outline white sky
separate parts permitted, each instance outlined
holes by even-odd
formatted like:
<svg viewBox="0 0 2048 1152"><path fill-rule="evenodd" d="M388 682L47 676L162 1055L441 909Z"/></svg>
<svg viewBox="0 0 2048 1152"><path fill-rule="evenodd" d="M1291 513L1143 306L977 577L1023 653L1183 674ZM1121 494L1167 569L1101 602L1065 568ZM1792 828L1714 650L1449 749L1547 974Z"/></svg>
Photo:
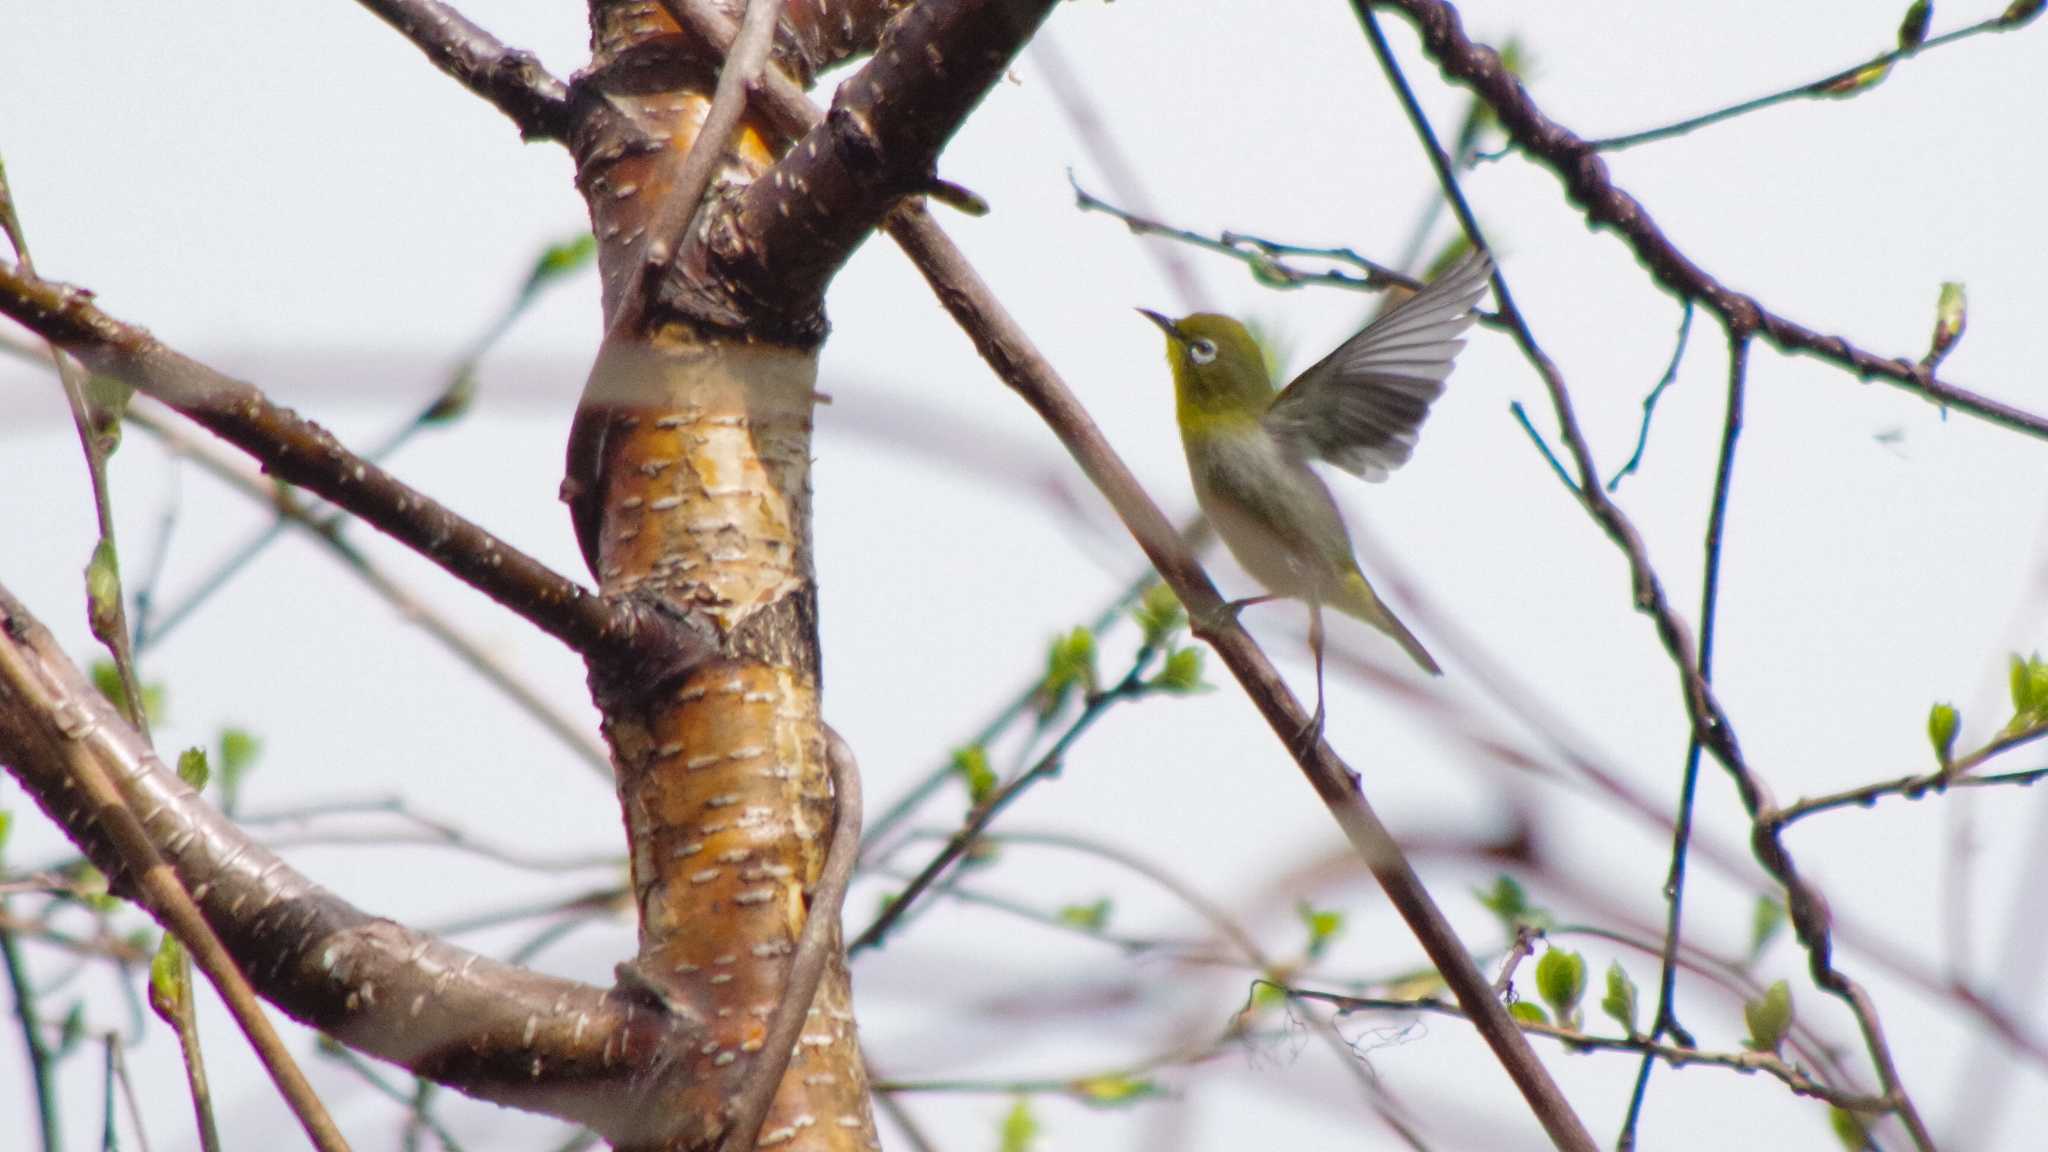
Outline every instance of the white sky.
<svg viewBox="0 0 2048 1152"><path fill-rule="evenodd" d="M186 351L257 381L362 445L424 398L545 245L585 224L562 150L533 145L350 3L0 3L0 151L41 266ZM1955 700L1971 746L2004 722L2003 654L2042 645L2044 446L1809 362L1757 351L1731 515L1717 673L1745 750L1781 800L1928 768L1926 707ZM1668 808L1686 737L1674 674L1629 601L1625 570L1507 416L1513 398L1551 427L1537 381L1500 336L1470 346L1411 466L1382 488L1337 480L1382 585L1449 669L1424 706L1357 680L1334 688L1330 732L1396 830L1414 836L1495 833L1509 795L1534 805L1551 859L1607 904L1533 891L1569 918L1658 915L1664 835L1574 789L1514 784L1474 735L1560 757L1483 686L1497 666L1582 749ZM927 769L1037 667L1047 637L1095 613L1139 561L1044 430L984 369L897 252L866 247L834 286L816 476L828 715L861 753L872 813ZM1704 266L1791 316L1891 355L1923 351L1939 282L1967 282L1971 324L1945 375L2021 406L2048 410L2037 361L2045 168L2027 95L2048 64L2040 26L1935 52L1849 103L1801 103L1611 159L1615 175ZM555 855L615 851L620 833L610 791L308 546L288 540L158 653L146 671L171 686L170 748L240 722L267 741L251 806L397 792L488 836ZM1062 4L1049 27L1164 214L1181 224L1394 254L1435 185L1344 4L1142 4ZM1408 936L1359 877L1268 886L1343 844L1233 685L1199 701L1154 701L1115 713L1006 824L1089 832L1141 851L1255 920L1277 952L1298 945L1298 895L1350 914L1332 974L1389 974L1415 962ZM1170 512L1191 509L1156 338L1130 307L1182 308L1143 251L1109 220L1073 211L1064 169L1106 194L1028 55L945 154L941 172L989 198L993 216L945 222ZM948 904L854 969L872 1055L891 1076L1073 1075L1159 1051L1175 1018L1213 1032L1244 993L1242 972L1197 974ZM1889 42L1904 3L1465 4L1478 38L1525 37L1545 110L1590 136L1643 127L1825 73ZM1972 978L2038 1015L2038 947L2003 960L2007 928L2041 915L2028 891L2042 802L2019 790L1819 817L1788 838L1839 914L1933 973L1964 956ZM1467 180L1536 333L1564 369L1603 469L1623 462L1679 317L1611 236L1589 234L1546 173L1510 159ZM489 360L477 414L399 457L400 474L565 571L583 575L555 492L568 417L597 334L594 276L552 293ZM1046 1104L1047 1148L1393 1147L1324 1050L1286 1043L1222 1055L1180 1102L1106 1113ZM84 475L55 390L37 373L0 360L0 579L86 654L78 575L92 544ZM1949 1002L1917 995L1849 945L1841 965L1872 986L1908 1085L1952 1147L2025 1147L2019 1119L2048 1107L2042 1069L1988 1047ZM1620 490L1676 602L1692 616L1726 365L1719 331L1702 316L1642 471ZM1540 1138L1468 1029L1439 1019L1410 1031L1359 1021L1370 1068L1446 1148L1537 1147ZM610 872L538 878L423 849L296 850L290 858L370 910L421 923L610 881ZM1648 1148L1832 1147L1820 1109L1761 1077L1659 1072L1643 1134ZM129 572L139 571L173 491L178 518L164 585L175 598L260 517L133 433L115 464ZM1136 934L1194 932L1186 910L1097 862L1018 848L976 882L1044 906L1116 896L1116 926ZM1367 302L1338 292L1270 293L1229 262L1193 256L1210 302L1270 324L1305 358L1348 333ZM383 546L430 597L575 709L588 710L576 661L455 583ZM208 1049L231 1147L263 1147L290 1122L209 1001ZM464 11L566 75L585 55L578 5L478 0ZM1601 1140L1619 1124L1634 1060L1543 1052ZM146 1091L153 1148L192 1147L173 1045L156 1028L132 1060ZM359 1148L396 1146L394 1111L328 1061L311 1070ZM993 1147L1003 1097L913 1098L943 1148ZM1748 891L1708 870L1690 908L1698 938L1737 952L1747 935ZM1425 874L1475 948L1496 945L1490 920L1466 895L1492 868L1425 857ZM0 1044L0 1147L32 1141L26 1074L11 1030ZM597 981L632 947L629 925L578 934L545 963ZM1792 980L1802 1017L1848 1043L1852 1022L1803 981L1803 956L1780 940L1758 971ZM457 1101L444 1111L473 1146L544 1147L527 1121ZM1736 1047L1741 1013L1693 984L1681 1006L1704 1045ZM1745 831L1726 778L1709 768L1700 795L1706 837L1739 851ZM1246 617L1306 689L1297 612L1274 607ZM66 1066L71 1144L97 1136L97 1072ZM1463 106L1395 30L1415 82L1446 133ZM48 859L62 844L31 818L9 859ZM1369 661L1400 669L1399 652L1360 628L1342 637ZM868 883L848 903L857 930L884 889ZM1998 9L1943 4L1937 31ZM1971 845L1960 887L1948 875L1959 829ZM1596 972L1618 953L1579 941ZM1042 497L1049 476L1083 511ZM1625 955L1648 999L1654 970Z"/></svg>

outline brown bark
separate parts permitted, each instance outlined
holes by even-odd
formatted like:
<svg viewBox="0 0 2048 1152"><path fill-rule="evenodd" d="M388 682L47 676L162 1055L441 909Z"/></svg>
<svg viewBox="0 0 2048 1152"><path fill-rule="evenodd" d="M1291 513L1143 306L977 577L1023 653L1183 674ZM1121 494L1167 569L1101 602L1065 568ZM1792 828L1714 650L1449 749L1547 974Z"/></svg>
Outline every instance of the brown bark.
<svg viewBox="0 0 2048 1152"><path fill-rule="evenodd" d="M648 1071L656 1054L701 1045L700 1026L632 994L610 992L506 965L367 914L298 874L184 784L66 656L49 632L0 587L0 640L33 676L31 684L0 684L0 762L121 892L132 893L130 863L72 780L67 755L87 754L115 781L146 831L258 993L293 1017L353 1047L476 1097L584 1123L616 1141L636 1138L638 1125L674 1114L682 1086L675 1070Z"/></svg>
<svg viewBox="0 0 2048 1152"><path fill-rule="evenodd" d="M0 694L0 757L112 875L123 863L64 794L50 750L89 736L226 943L266 996L340 1040L476 1095L583 1121L623 1148L710 1150L742 1132L771 1027L802 1021L755 1144L765 1148L847 1149L876 1147L837 925L808 1006L797 1012L818 933L804 931L814 905L832 914L850 853L832 852L832 777L820 705L810 522L810 439L823 287L869 230L905 196L930 185L937 151L1050 10L1054 0L928 0L905 18L903 0L787 0L776 56L798 78L880 42L879 59L847 86L830 117L797 141L787 118L744 120L707 204L657 278L644 274L649 231L706 116L724 45L681 34L667 11L699 0L592 0L593 67L565 88L435 0L372 0L372 8L533 135L568 139L598 238L607 318L616 319L578 411L564 487L584 553L607 595L600 601L406 488L309 423L96 310L88 295L0 267L0 307L95 366L132 381L262 460L269 469L359 514L573 645L586 659L616 767L641 925L640 950L610 994L494 965L362 914L295 875L186 790L98 700L39 707ZM25 614L0 603L0 619L17 641L33 630ZM84 684L76 670L44 652L53 682ZM72 708L94 711L85 736L65 726ZM622 309L648 283L660 291Z"/></svg>

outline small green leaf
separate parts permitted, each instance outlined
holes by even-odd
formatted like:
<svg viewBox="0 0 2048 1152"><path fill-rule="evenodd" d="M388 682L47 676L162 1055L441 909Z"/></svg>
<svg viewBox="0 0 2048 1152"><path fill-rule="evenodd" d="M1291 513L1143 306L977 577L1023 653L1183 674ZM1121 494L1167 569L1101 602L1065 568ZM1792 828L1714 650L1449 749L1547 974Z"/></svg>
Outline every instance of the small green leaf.
<svg viewBox="0 0 2048 1152"><path fill-rule="evenodd" d="M597 252L596 238L590 233L586 232L551 245L538 257L529 274L526 286L528 291L536 290L554 281L581 269L593 260Z"/></svg>
<svg viewBox="0 0 2048 1152"><path fill-rule="evenodd" d="M88 599L89 622L94 636L104 642L118 635L121 604L121 588L118 558L110 541L103 536L96 545L85 571Z"/></svg>
<svg viewBox="0 0 2048 1152"><path fill-rule="evenodd" d="M164 1020L175 1025L176 1019L183 1011L190 993L188 974L184 961L185 953L179 941L169 933L165 933L151 962L149 998L152 1009Z"/></svg>
<svg viewBox="0 0 2048 1152"><path fill-rule="evenodd" d="M1964 284L1958 282L1943 282L1938 296L1936 324L1931 340L1930 357L1938 357L1947 353L1964 333L1967 323L1967 301Z"/></svg>
<svg viewBox="0 0 2048 1152"><path fill-rule="evenodd" d="M1268 980L1261 980L1255 983L1249 1005L1254 1012L1279 1006L1288 1000L1288 990L1282 985Z"/></svg>
<svg viewBox="0 0 2048 1152"><path fill-rule="evenodd" d="M94 372L86 380L83 391L89 422L101 451L107 455L113 454L120 446L123 421L134 391L132 387L118 378Z"/></svg>
<svg viewBox="0 0 2048 1152"><path fill-rule="evenodd" d="M1550 1022L1542 1007L1530 1000L1518 1000L1508 1006L1508 1011L1511 1017L1522 1022L1546 1025Z"/></svg>
<svg viewBox="0 0 2048 1152"><path fill-rule="evenodd" d="M1761 957L1764 951L1782 929L1787 919L1784 905L1771 896L1759 896L1753 909L1749 958L1752 963Z"/></svg>
<svg viewBox="0 0 2048 1152"><path fill-rule="evenodd" d="M1830 1127L1847 1152L1863 1152L1870 1147L1869 1135L1862 1120L1854 1113L1848 1110L1830 1106L1829 1111Z"/></svg>
<svg viewBox="0 0 2048 1152"><path fill-rule="evenodd" d="M1190 647L1176 649L1168 653L1162 669L1150 682L1151 687L1170 694L1185 695L1206 690L1208 686L1203 681L1204 655L1202 649Z"/></svg>
<svg viewBox="0 0 2048 1152"><path fill-rule="evenodd" d="M1078 627L1069 633L1055 639L1049 647L1046 672L1037 693L1040 717L1051 717L1077 688L1084 694L1093 694L1097 685L1095 636L1088 628Z"/></svg>
<svg viewBox="0 0 2048 1152"><path fill-rule="evenodd" d="M1149 647L1162 647L1186 622L1185 612L1177 596L1169 586L1160 581L1146 589L1132 613L1134 620L1140 626L1144 644Z"/></svg>
<svg viewBox="0 0 2048 1152"><path fill-rule="evenodd" d="M1832 97L1851 97L1877 85L1887 78L1892 65L1887 61L1878 61L1865 66L1830 82L1820 85L1815 91L1822 95Z"/></svg>
<svg viewBox="0 0 2048 1152"><path fill-rule="evenodd" d="M2007 28L2017 27L2031 21L2041 13L2048 0L2014 0L2000 16L2000 24Z"/></svg>
<svg viewBox="0 0 2048 1152"><path fill-rule="evenodd" d="M1114 1075L1084 1078L1073 1083L1070 1089L1087 1104L1097 1107L1114 1107L1126 1105L1159 1094L1160 1090L1156 1082L1148 1078Z"/></svg>
<svg viewBox="0 0 2048 1152"><path fill-rule="evenodd" d="M1577 1028L1578 1006L1584 995L1587 981L1585 961L1579 953L1556 947L1549 947L1536 964L1536 982L1539 995L1564 1026Z"/></svg>
<svg viewBox="0 0 2048 1152"><path fill-rule="evenodd" d="M1104 898L1089 904L1071 904L1062 906L1056 914L1062 923L1091 932L1099 932L1106 927L1112 907L1110 899Z"/></svg>
<svg viewBox="0 0 2048 1152"><path fill-rule="evenodd" d="M1954 746L1960 722L1959 712L1953 705L1946 703L1936 703L1930 710L1928 721L1928 733L1940 765L1946 767L1952 762Z"/></svg>
<svg viewBox="0 0 2048 1152"><path fill-rule="evenodd" d="M978 743L956 749L952 756L952 769L967 785L971 804L980 805L997 789L999 780L990 764L986 748Z"/></svg>
<svg viewBox="0 0 2048 1152"><path fill-rule="evenodd" d="M478 391L476 364L473 360L461 365L446 387L418 417L419 423L427 425L440 425L450 423L465 414L473 403Z"/></svg>
<svg viewBox="0 0 2048 1152"><path fill-rule="evenodd" d="M2033 666L2038 662L2038 656L2028 658L2013 652L2009 657L2009 689L2016 722L2035 711L2039 703L2036 693L2036 680L2032 673Z"/></svg>
<svg viewBox="0 0 2048 1152"><path fill-rule="evenodd" d="M1308 931L1307 954L1311 959L1319 958L1344 927L1344 918L1341 912L1316 908L1305 900L1297 902L1295 911Z"/></svg>
<svg viewBox="0 0 2048 1152"><path fill-rule="evenodd" d="M132 723L136 719L128 714L126 696L118 669L110 660L96 660L89 667L89 676L100 693L115 706L118 711ZM165 694L161 683L146 681L140 686L144 709L151 723L159 722L164 714Z"/></svg>
<svg viewBox="0 0 2048 1152"><path fill-rule="evenodd" d="M67 1011L61 1025L58 1048L55 1055L59 1060L75 1051L84 1037L86 1029L83 1000L74 1000Z"/></svg>
<svg viewBox="0 0 2048 1152"><path fill-rule="evenodd" d="M1783 979L1771 984L1762 997L1744 1004L1744 1015L1751 1033L1744 1043L1752 1051L1777 1053L1795 1017L1789 987Z"/></svg>
<svg viewBox="0 0 2048 1152"><path fill-rule="evenodd" d="M262 739L245 729L231 726L222 730L219 736L219 763L221 803L223 810L231 814L238 810L241 787L262 752Z"/></svg>
<svg viewBox="0 0 2048 1152"><path fill-rule="evenodd" d="M1606 974L1606 991L1600 1006L1604 1013L1619 1024L1627 1037L1637 1036L1637 989L1632 980L1617 962L1611 961Z"/></svg>
<svg viewBox="0 0 2048 1152"><path fill-rule="evenodd" d="M120 906L120 900L112 895L107 877L93 865L85 864L80 867L72 883L72 889L87 907L96 913L103 915L110 914Z"/></svg>
<svg viewBox="0 0 2048 1152"><path fill-rule="evenodd" d="M1000 1130L1000 1152L1029 1152L1035 1145L1040 1129L1027 1099L1019 1097L1003 1119Z"/></svg>
<svg viewBox="0 0 2048 1152"><path fill-rule="evenodd" d="M203 791L211 774L206 751L202 748L194 747L181 752L178 758L176 768L177 774L182 781L196 791Z"/></svg>
<svg viewBox="0 0 2048 1152"><path fill-rule="evenodd" d="M0 809L0 859L4 859L5 850L11 831L13 819L12 811Z"/></svg>
<svg viewBox="0 0 2048 1152"><path fill-rule="evenodd" d="M1548 911L1531 905L1522 886L1508 874L1498 874L1491 890L1474 890L1475 898L1499 919L1506 935L1513 937L1522 926L1545 931L1555 923L1554 918Z"/></svg>
<svg viewBox="0 0 2048 1152"><path fill-rule="evenodd" d="M1898 44L1901 51L1914 51L1925 41L1932 14L1932 0L1914 0L1908 9L1898 30Z"/></svg>

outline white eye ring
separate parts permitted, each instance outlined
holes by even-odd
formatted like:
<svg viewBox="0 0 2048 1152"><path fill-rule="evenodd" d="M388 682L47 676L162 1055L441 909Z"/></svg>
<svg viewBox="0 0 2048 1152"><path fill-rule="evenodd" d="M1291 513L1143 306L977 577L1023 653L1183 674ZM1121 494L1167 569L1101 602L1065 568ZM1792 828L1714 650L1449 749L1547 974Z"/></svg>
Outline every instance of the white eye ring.
<svg viewBox="0 0 2048 1152"><path fill-rule="evenodd" d="M1206 365L1212 363L1217 357L1217 346L1211 341L1205 338L1199 338L1189 344L1189 357L1196 365Z"/></svg>

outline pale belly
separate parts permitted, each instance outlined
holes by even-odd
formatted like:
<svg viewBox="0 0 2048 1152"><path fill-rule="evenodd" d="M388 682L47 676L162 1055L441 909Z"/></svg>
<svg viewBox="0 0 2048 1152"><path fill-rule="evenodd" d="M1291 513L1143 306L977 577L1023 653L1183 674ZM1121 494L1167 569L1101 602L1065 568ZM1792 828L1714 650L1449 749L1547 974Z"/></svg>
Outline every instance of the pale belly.
<svg viewBox="0 0 2048 1152"><path fill-rule="evenodd" d="M1339 565L1350 557L1350 540L1333 500L1321 480L1304 466L1284 459L1270 441L1255 440L1210 450L1207 478L1197 475L1195 486L1199 502L1236 561L1269 592L1282 597L1308 598L1333 585L1340 575ZM1327 591L1315 598L1329 599Z"/></svg>

